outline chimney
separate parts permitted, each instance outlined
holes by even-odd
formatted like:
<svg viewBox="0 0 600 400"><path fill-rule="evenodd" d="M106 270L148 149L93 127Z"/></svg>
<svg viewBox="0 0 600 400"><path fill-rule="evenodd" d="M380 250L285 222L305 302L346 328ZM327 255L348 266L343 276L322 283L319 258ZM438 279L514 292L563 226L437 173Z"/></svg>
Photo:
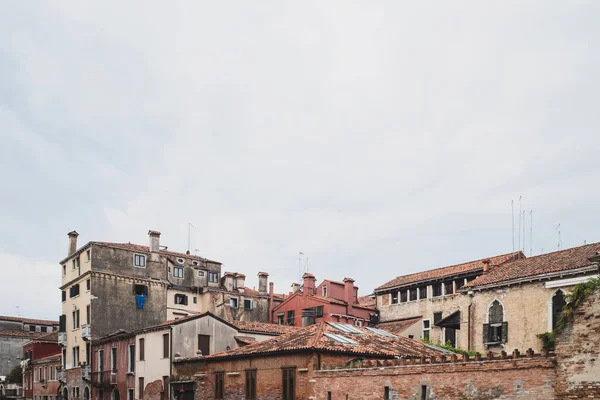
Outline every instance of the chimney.
<svg viewBox="0 0 600 400"><path fill-rule="evenodd" d="M233 289L233 282L235 278L235 274L230 272L225 272L223 276L224 278L224 286L227 291L232 291Z"/></svg>
<svg viewBox="0 0 600 400"><path fill-rule="evenodd" d="M292 286L292 290L291 293L293 294L300 290L300 284L298 283L292 283L291 288Z"/></svg>
<svg viewBox="0 0 600 400"><path fill-rule="evenodd" d="M266 294L267 292L267 286L268 278L269 274L265 272L259 272L258 275L258 283L259 281L258 288L259 294Z"/></svg>
<svg viewBox="0 0 600 400"><path fill-rule="evenodd" d="M347 304L347 314L352 316L353 310L353 304L356 302L354 286L354 280L351 278L344 278L343 283L344 281L344 300Z"/></svg>
<svg viewBox="0 0 600 400"><path fill-rule="evenodd" d="M484 274L489 272L490 268L490 263L492 262L488 259L483 261L483 272Z"/></svg>
<svg viewBox="0 0 600 400"><path fill-rule="evenodd" d="M69 256L75 253L77 249L77 238L79 234L78 234L75 230L68 233L69 241L69 245L68 254Z"/></svg>
<svg viewBox="0 0 600 400"><path fill-rule="evenodd" d="M161 233L158 231L153 230L149 230L148 232L149 238L149 248L150 252L159 252L160 250L160 237Z"/></svg>
<svg viewBox="0 0 600 400"><path fill-rule="evenodd" d="M315 283L316 279L314 275L310 273L307 272L302 276L303 280L303 293L306 294L314 295L315 293Z"/></svg>
<svg viewBox="0 0 600 400"><path fill-rule="evenodd" d="M244 292L245 284L245 276L244 274L236 273L235 277L237 285L237 289L242 293Z"/></svg>

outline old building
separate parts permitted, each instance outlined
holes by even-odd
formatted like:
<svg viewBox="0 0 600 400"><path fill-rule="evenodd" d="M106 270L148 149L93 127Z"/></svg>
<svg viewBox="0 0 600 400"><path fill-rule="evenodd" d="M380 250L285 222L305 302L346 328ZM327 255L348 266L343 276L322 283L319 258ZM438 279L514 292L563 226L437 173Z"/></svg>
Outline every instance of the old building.
<svg viewBox="0 0 600 400"><path fill-rule="evenodd" d="M305 273L303 277L303 285L293 285L295 291L272 309L272 322L282 325L307 326L322 321L328 321L353 324L358 326L369 325L376 312L373 307L359 302L360 298L369 304L371 299L358 296L358 288L354 284L354 280L346 277L343 282L324 280L319 286L315 285L316 279L313 274Z"/></svg>
<svg viewBox="0 0 600 400"><path fill-rule="evenodd" d="M18 317L4 316L0 316L0 376L7 376L12 369L20 364L22 355L22 349L23 345L32 339L53 331L58 329L58 321L44 320Z"/></svg>
<svg viewBox="0 0 600 400"><path fill-rule="evenodd" d="M185 398L194 398L198 400L213 399L302 399L315 398L313 380L318 370L334 368L345 368L358 360L379 359L412 359L442 354L419 342L408 338L395 336L383 331L367 327L358 327L349 324L327 323L320 322L276 338L204 357L199 356L174 360L173 380L172 384L174 392L186 394Z"/></svg>
<svg viewBox="0 0 600 400"><path fill-rule="evenodd" d="M226 321L208 312L201 314L192 315L128 333L122 331L93 341L91 370L92 398L103 400L114 400L126 395L128 400L136 399L155 400L170 398L169 385L172 361L181 358L195 357L199 355L205 356L270 338L295 329L291 327L248 321Z"/></svg>
<svg viewBox="0 0 600 400"><path fill-rule="evenodd" d="M43 334L31 340L22 347L22 360L21 365L23 373L23 378L24 398L35 400L56 400L59 392L60 384L58 380L58 374L61 364L61 348L57 343L58 336L57 332Z"/></svg>
<svg viewBox="0 0 600 400"><path fill-rule="evenodd" d="M394 322L415 322L410 327L403 327L414 334L420 331L419 337L438 343L450 343L456 347L481 352L529 348L540 351L543 345L536 336L552 329L565 302L564 298L573 285L598 275L598 263L594 258L600 249L599 243L574 248L527 258L521 253L509 254L396 278L375 290L383 327Z"/></svg>

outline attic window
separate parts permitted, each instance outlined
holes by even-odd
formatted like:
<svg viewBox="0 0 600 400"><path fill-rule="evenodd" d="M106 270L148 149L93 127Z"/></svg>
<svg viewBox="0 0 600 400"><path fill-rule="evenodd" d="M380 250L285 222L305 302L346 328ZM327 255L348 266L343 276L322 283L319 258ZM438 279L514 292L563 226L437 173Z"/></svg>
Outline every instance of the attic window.
<svg viewBox="0 0 600 400"><path fill-rule="evenodd" d="M205 275L205 271L201 270L198 271L198 276L200 277L204 277Z"/></svg>
<svg viewBox="0 0 600 400"><path fill-rule="evenodd" d="M357 328L352 325L346 324L341 324L333 322L328 322L329 325L345 333L354 334L364 334L361 330Z"/></svg>
<svg viewBox="0 0 600 400"><path fill-rule="evenodd" d="M325 333L324 335L329 338L340 343L345 344L354 345L358 345L358 343L353 340L337 334L333 334Z"/></svg>
<svg viewBox="0 0 600 400"><path fill-rule="evenodd" d="M398 337L390 333L380 329L371 327L366 327L364 328L371 332L383 337L394 338L398 338Z"/></svg>
<svg viewBox="0 0 600 400"><path fill-rule="evenodd" d="M174 278L183 278L184 276L184 271L183 267L173 267L173 271L172 274Z"/></svg>
<svg viewBox="0 0 600 400"><path fill-rule="evenodd" d="M146 267L146 259L145 255L138 254L134 254L134 265L135 267L144 268Z"/></svg>
<svg viewBox="0 0 600 400"><path fill-rule="evenodd" d="M177 262L180 264L184 264L185 260L182 258L177 258Z"/></svg>
<svg viewBox="0 0 600 400"><path fill-rule="evenodd" d="M199 262L198 261L194 261L191 263L195 266L199 266Z"/></svg>
<svg viewBox="0 0 600 400"><path fill-rule="evenodd" d="M145 285L135 284L133 287L133 291L135 295L142 295L147 296L148 294L148 287Z"/></svg>

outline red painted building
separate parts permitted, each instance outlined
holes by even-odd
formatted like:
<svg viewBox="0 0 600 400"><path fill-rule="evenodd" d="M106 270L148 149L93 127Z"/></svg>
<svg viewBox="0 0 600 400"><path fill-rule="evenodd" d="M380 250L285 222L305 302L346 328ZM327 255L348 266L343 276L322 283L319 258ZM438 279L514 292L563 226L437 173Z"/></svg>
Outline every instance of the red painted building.
<svg viewBox="0 0 600 400"><path fill-rule="evenodd" d="M95 400L132 400L136 397L134 393L135 383L135 334L122 332L94 341L92 346L91 369L90 379L92 388L92 398Z"/></svg>
<svg viewBox="0 0 600 400"><path fill-rule="evenodd" d="M346 277L343 282L339 282L331 280L324 280L319 286L315 287L316 277L307 272L303 276L303 283L301 287L296 286L293 293L280 304L272 309L271 322L284 325L306 326L323 321L345 323L362 326L370 325L372 319L377 313L372 303L367 304L360 301L365 298L358 297L358 287L354 286L354 280Z"/></svg>
<svg viewBox="0 0 600 400"><path fill-rule="evenodd" d="M59 394L60 383L58 380L58 371L61 365L61 348L58 343L58 338L57 331L49 334L41 336L24 345L22 358L24 398L35 400L56 400Z"/></svg>

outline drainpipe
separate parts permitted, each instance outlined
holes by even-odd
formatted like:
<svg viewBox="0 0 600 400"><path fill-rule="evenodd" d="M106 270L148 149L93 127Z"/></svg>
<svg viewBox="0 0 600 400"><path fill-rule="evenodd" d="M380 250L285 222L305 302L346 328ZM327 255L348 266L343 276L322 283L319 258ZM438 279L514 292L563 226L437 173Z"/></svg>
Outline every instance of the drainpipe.
<svg viewBox="0 0 600 400"><path fill-rule="evenodd" d="M470 302L468 306L468 345L467 350L471 352L471 321L472 317L471 312L473 300L473 291L469 291L468 294L470 298Z"/></svg>
<svg viewBox="0 0 600 400"><path fill-rule="evenodd" d="M170 386L173 374L173 362L174 358L173 353L173 329L171 325L170 328L170 351L169 355L171 360L170 359L169 368L169 374L168 383L169 387L162 388L165 392L165 398L166 400L170 400L171 395Z"/></svg>

